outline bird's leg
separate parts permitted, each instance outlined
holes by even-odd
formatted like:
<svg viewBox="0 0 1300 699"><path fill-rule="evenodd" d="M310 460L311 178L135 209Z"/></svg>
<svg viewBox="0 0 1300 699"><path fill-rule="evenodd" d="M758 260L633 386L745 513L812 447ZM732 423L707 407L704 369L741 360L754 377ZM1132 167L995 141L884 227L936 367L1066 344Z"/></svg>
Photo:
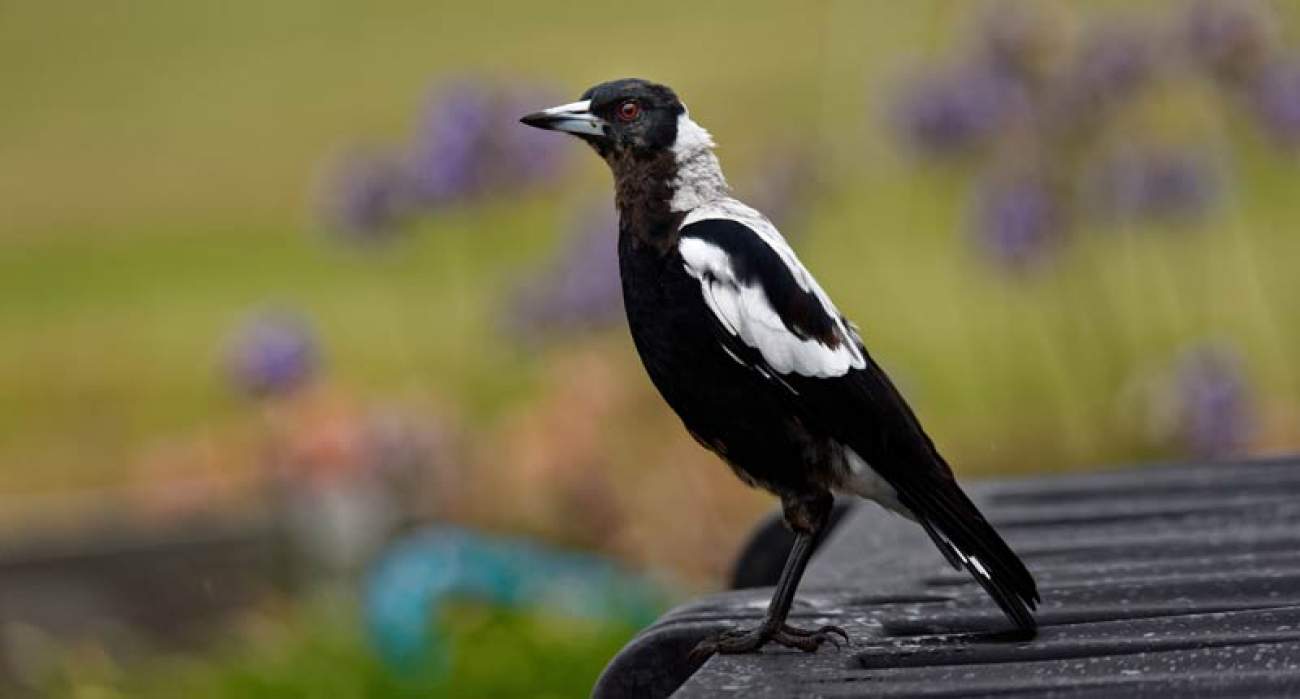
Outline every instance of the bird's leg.
<svg viewBox="0 0 1300 699"><path fill-rule="evenodd" d="M827 492L811 495L783 497L784 517L796 534L795 541L777 584L763 623L754 628L729 630L710 637L700 642L690 654L695 658L705 658L715 653L742 653L756 650L769 641L810 652L817 650L823 643L830 642L838 646L837 635L847 642L849 637L840 627L826 626L815 629L801 629L785 623L792 605L796 591L812 553L815 541L828 523L833 499Z"/></svg>

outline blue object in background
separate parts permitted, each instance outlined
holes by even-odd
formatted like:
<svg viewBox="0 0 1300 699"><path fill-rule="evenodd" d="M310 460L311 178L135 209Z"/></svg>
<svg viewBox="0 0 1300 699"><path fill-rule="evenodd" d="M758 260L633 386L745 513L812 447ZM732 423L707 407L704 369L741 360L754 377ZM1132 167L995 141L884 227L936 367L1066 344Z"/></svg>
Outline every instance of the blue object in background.
<svg viewBox="0 0 1300 699"><path fill-rule="evenodd" d="M447 667L449 649L437 632L440 610L447 599L469 599L514 608L535 608L549 613L593 619L617 620L642 626L654 620L668 601L664 591L644 578L630 574L608 560L595 555L555 550L517 539L487 536L455 527L440 526L423 529L395 543L379 560L364 583L364 614L369 635L383 659L401 671L427 670L430 663L441 669Z"/></svg>

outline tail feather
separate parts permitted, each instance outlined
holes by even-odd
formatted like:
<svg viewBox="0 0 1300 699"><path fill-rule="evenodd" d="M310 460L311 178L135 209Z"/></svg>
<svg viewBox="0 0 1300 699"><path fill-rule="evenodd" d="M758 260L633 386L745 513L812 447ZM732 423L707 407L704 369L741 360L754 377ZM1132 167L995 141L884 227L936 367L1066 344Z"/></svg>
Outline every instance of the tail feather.
<svg viewBox="0 0 1300 699"><path fill-rule="evenodd" d="M1035 580L1023 563L954 482L919 493L909 493L905 503L912 510L953 568L965 568L1020 630L1033 632L1038 626L1032 612L1041 600Z"/></svg>
<svg viewBox="0 0 1300 699"><path fill-rule="evenodd" d="M1012 621L1022 630L1031 631L1037 627L1032 614L1040 599L1033 576L958 486L950 469L893 383L856 338L867 365L836 380L816 379L793 379L799 406L819 416L843 444L891 488L890 494L920 522L951 564L967 569ZM881 489L872 487L868 496L880 501Z"/></svg>
<svg viewBox="0 0 1300 699"><path fill-rule="evenodd" d="M952 568L959 571L964 569L964 561L959 553L946 538L936 530L930 520L922 518L917 520Z"/></svg>

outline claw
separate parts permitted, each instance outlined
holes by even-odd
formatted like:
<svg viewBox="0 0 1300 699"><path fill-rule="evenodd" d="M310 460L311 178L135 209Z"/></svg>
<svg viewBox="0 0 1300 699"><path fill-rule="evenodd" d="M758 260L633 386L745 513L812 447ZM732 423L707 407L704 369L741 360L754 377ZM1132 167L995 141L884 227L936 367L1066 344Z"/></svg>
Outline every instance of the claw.
<svg viewBox="0 0 1300 699"><path fill-rule="evenodd" d="M710 643L707 638L697 644L687 655L688 661L692 664L701 664L714 654L716 653L716 646Z"/></svg>
<svg viewBox="0 0 1300 699"><path fill-rule="evenodd" d="M850 645L851 641L849 635L843 628L832 625L825 625L820 630L822 633L838 635L846 645Z"/></svg>

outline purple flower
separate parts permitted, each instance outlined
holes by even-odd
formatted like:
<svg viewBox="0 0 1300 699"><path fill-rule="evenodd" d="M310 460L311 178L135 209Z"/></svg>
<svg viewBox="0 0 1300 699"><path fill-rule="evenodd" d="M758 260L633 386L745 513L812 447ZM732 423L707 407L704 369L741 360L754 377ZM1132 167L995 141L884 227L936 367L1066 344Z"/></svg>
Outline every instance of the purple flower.
<svg viewBox="0 0 1300 699"><path fill-rule="evenodd" d="M1110 217L1125 218L1154 218L1158 219L1185 218L1202 215L1213 201L1217 193L1218 177L1211 160L1200 154L1165 148L1145 148L1125 152L1096 169L1089 184L1090 199L1094 209Z"/></svg>
<svg viewBox="0 0 1300 699"><path fill-rule="evenodd" d="M1034 84L1048 73L1054 56L1063 42L1063 29L1058 16L1044 8L1044 3L1023 1L1003 2L983 17L980 34L985 62L999 75Z"/></svg>
<svg viewBox="0 0 1300 699"><path fill-rule="evenodd" d="M574 233L565 243L559 254L531 278L516 288L510 300L511 330L523 336L537 338L563 331L586 330L607 326L622 317L622 292L617 253L618 224L612 208L600 207L587 210L579 218Z"/></svg>
<svg viewBox="0 0 1300 699"><path fill-rule="evenodd" d="M425 205L435 208L497 193L510 192L549 181L562 161L567 145L562 139L536 130L518 128L518 115L555 100L542 90L519 87L510 88L486 87L478 83L464 80L434 92L420 119L411 152L410 169L415 191Z"/></svg>
<svg viewBox="0 0 1300 699"><path fill-rule="evenodd" d="M999 267L1012 272L1022 272L1043 266L1064 241L1064 220L1062 208L1052 187L1040 177L1028 174L993 179L979 191L975 204L972 234L977 250L987 259Z"/></svg>
<svg viewBox="0 0 1300 699"><path fill-rule="evenodd" d="M410 169L415 190L423 203L430 206L439 206L476 193L486 186L486 156L489 149L493 122L493 98L486 89L469 80L438 90L429 101L419 121L411 152Z"/></svg>
<svg viewBox="0 0 1300 699"><path fill-rule="evenodd" d="M321 199L322 217L327 228L355 241L370 242L391 237L411 212L409 184L400 165L392 159L372 153L351 153L327 171Z"/></svg>
<svg viewBox="0 0 1300 699"><path fill-rule="evenodd" d="M1062 82L1061 89L1074 96L1072 106L1077 109L1087 109L1100 107L1133 94L1149 79L1155 67L1155 43L1153 37L1139 27L1114 24L1097 28L1087 34L1075 59Z"/></svg>
<svg viewBox="0 0 1300 699"><path fill-rule="evenodd" d="M1226 456L1240 451L1247 443L1254 426L1250 387L1245 374L1242 358L1228 347L1203 345L1187 349L1176 363L1173 379L1173 388L1177 414L1177 436L1184 449L1192 455L1209 458Z"/></svg>
<svg viewBox="0 0 1300 699"><path fill-rule="evenodd" d="M282 311L266 311L251 317L237 330L228 347L226 358L227 374L237 389L246 394L256 397L289 394L306 383L318 369L318 357L316 339L306 319L296 314Z"/></svg>
<svg viewBox="0 0 1300 699"><path fill-rule="evenodd" d="M1193 4L1187 18L1187 38L1188 48L1194 60L1222 82L1234 84L1250 79L1264 66L1274 48L1275 40L1272 30L1276 20L1262 3L1245 0L1202 0Z"/></svg>
<svg viewBox="0 0 1300 699"><path fill-rule="evenodd" d="M931 155L950 155L983 144L1003 126L1011 114L1024 103L1024 95L1016 83L987 70L965 70L960 72L932 75L911 81L899 99L896 114L896 121L901 132L916 150Z"/></svg>
<svg viewBox="0 0 1300 699"><path fill-rule="evenodd" d="M1294 59L1274 64L1264 71L1253 86L1252 95L1255 112L1266 131L1278 141L1288 147L1300 147L1300 60Z"/></svg>

